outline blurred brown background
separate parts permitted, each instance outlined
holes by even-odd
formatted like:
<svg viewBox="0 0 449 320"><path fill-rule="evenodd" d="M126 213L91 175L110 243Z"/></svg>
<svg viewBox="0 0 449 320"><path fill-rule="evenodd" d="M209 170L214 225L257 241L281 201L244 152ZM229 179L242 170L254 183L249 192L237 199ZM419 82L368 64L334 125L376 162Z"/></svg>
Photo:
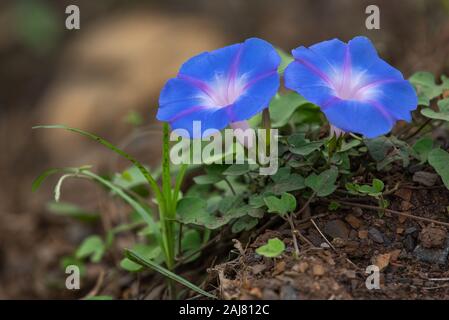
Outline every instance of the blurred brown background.
<svg viewBox="0 0 449 320"><path fill-rule="evenodd" d="M67 297L62 291L60 257L69 253L92 230L67 219L47 213L45 203L52 198L52 182L48 182L36 193L31 193L31 183L34 177L49 167L94 164L96 171L111 171L123 167L108 151L80 137L60 131L32 131L31 126L39 124L65 124L95 132L117 143L121 143L143 160L153 164L157 163L159 136L154 118L159 90L168 78L174 76L181 63L192 55L256 36L264 39L288 51L298 46L338 37L345 41L357 35L366 35L374 41L381 55L407 75L419 70L427 70L438 74L449 73L449 0L403 0L399 1L319 0L235 0L221 1L199 0L129 1L107 0L57 0L1 0L0 8L0 298L32 298ZM69 182L63 190L63 198L103 212L109 211L110 201L101 200L101 192L85 183ZM76 3L81 9L81 30L71 31L65 29L65 7ZM381 9L381 29L369 31L365 28L365 7L376 3ZM132 110L143 115L145 129L142 135L133 135L133 127L124 120Z"/></svg>

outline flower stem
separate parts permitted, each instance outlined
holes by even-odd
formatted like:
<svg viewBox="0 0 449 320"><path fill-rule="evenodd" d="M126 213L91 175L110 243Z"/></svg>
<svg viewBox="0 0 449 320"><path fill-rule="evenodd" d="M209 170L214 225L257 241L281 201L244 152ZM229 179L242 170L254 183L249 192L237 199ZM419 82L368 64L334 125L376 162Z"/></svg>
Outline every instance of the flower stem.
<svg viewBox="0 0 449 320"><path fill-rule="evenodd" d="M270 117L269 108L265 108L262 113L262 125L263 127L266 131L266 141L267 147L270 146L271 134L271 121Z"/></svg>

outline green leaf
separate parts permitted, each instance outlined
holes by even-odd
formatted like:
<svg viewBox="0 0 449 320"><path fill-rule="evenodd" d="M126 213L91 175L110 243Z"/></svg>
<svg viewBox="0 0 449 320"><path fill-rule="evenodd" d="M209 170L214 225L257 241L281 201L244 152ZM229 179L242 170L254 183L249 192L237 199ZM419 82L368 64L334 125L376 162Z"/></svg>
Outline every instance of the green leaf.
<svg viewBox="0 0 449 320"><path fill-rule="evenodd" d="M232 226L232 227L231 231L234 233L238 233L244 231L248 231L252 229L257 225L259 220L250 216L245 216L236 220L236 221Z"/></svg>
<svg viewBox="0 0 449 320"><path fill-rule="evenodd" d="M166 277L178 282L179 283L198 293L210 298L215 299L217 297L205 291L194 284L163 267L159 265L137 253L131 250L126 250L125 252L127 257L134 262L139 264L143 266L154 270L160 273Z"/></svg>
<svg viewBox="0 0 449 320"><path fill-rule="evenodd" d="M249 198L249 205L253 208L257 208L255 209L265 206L264 197L264 195L258 194L251 194Z"/></svg>
<svg viewBox="0 0 449 320"><path fill-rule="evenodd" d="M273 213L277 213L281 215L283 215L290 212L293 212L296 208L297 203L296 202L296 198L292 195L288 193L283 193L280 199L275 196L269 196L264 198L264 201L268 208L268 212Z"/></svg>
<svg viewBox="0 0 449 320"><path fill-rule="evenodd" d="M195 250L199 248L200 247L202 242L201 239L200 233L197 231L199 230L191 229L183 233L182 241L181 242L183 250L195 249Z"/></svg>
<svg viewBox="0 0 449 320"><path fill-rule="evenodd" d="M424 163L426 162L428 158L428 154L430 153L433 148L433 144L434 144L432 139L428 137L423 137L418 140L417 140L413 146L413 151L415 152L415 156L422 162L420 163Z"/></svg>
<svg viewBox="0 0 449 320"><path fill-rule="evenodd" d="M32 191L35 192L40 186L46 178L60 171L62 169L57 168L53 168L47 170L42 173L33 181L32 186Z"/></svg>
<svg viewBox="0 0 449 320"><path fill-rule="evenodd" d="M296 134L291 136L288 138L288 142L290 145L289 151L293 153L302 156L306 156L315 151L320 149L321 147L324 143L324 141L320 141L310 142L310 140L306 139L304 134Z"/></svg>
<svg viewBox="0 0 449 320"><path fill-rule="evenodd" d="M39 187L40 187L44 180L50 176L59 172L68 173L79 173L83 171L84 170L91 168L91 166L83 166L79 167L74 167L56 168L52 168L47 170L42 173L33 181L32 186L32 190L33 192L37 191Z"/></svg>
<svg viewBox="0 0 449 320"><path fill-rule="evenodd" d="M162 253L161 248L157 245L137 244L133 246L132 250L145 257L148 259L154 260L160 257ZM142 266L125 257L121 260L120 265L122 269L132 272L136 272L141 270ZM160 261L155 261L155 263L160 263Z"/></svg>
<svg viewBox="0 0 449 320"><path fill-rule="evenodd" d="M281 74L283 73L285 69L294 59L291 55L287 53L283 50L279 48L276 48L277 53L278 53L281 58L281 62L278 68L278 73Z"/></svg>
<svg viewBox="0 0 449 320"><path fill-rule="evenodd" d="M337 186L335 185L338 175L338 171L334 166L318 175L317 176L314 172L305 179L305 185L310 188L315 192L317 196L322 197L328 196L336 190Z"/></svg>
<svg viewBox="0 0 449 320"><path fill-rule="evenodd" d="M194 224L203 226L209 229L216 229L228 223L233 219L246 215L246 211L242 209L240 197L227 197L216 203L216 201L212 198L207 201L201 198L191 197L183 197L178 203L177 209L179 221L186 224ZM222 215L216 215L214 211L218 210ZM208 203L215 202L210 209Z"/></svg>
<svg viewBox="0 0 449 320"><path fill-rule="evenodd" d="M421 109L421 114L429 118L439 120L449 121L449 98L448 98L438 101L438 106L439 110L438 112L431 109L432 108L427 108Z"/></svg>
<svg viewBox="0 0 449 320"><path fill-rule="evenodd" d="M380 192L382 192L384 189L384 185L383 181L382 181L378 179L373 179L372 185L375 191Z"/></svg>
<svg viewBox="0 0 449 320"><path fill-rule="evenodd" d="M272 128L278 128L282 127L287 124L290 119L292 115L299 107L310 104L310 103L297 93L293 92L289 92L282 95L277 94L272 100L269 106L270 115Z"/></svg>
<svg viewBox="0 0 449 320"><path fill-rule="evenodd" d="M378 179L373 179L372 184L373 185L361 185L353 183L347 183L345 186L348 191L354 194L363 195L367 195L375 197L377 197L381 195L383 190L384 190L384 182Z"/></svg>
<svg viewBox="0 0 449 320"><path fill-rule="evenodd" d="M347 151L351 149L360 145L361 143L361 141L356 139L353 139L348 142L344 141L343 141L342 145L338 151L336 152L341 153L342 153Z"/></svg>
<svg viewBox="0 0 449 320"><path fill-rule="evenodd" d="M216 164L212 164L205 167L206 174L204 175L198 176L193 179L194 180L196 184L203 185L214 184L219 182L224 179L224 175L223 174L228 167L228 166Z"/></svg>
<svg viewBox="0 0 449 320"><path fill-rule="evenodd" d="M271 258L274 258L279 256L283 253L285 249L285 245L283 241L282 241L277 238L272 238L274 239L269 239L267 244L260 247L256 249L256 253L263 256Z"/></svg>
<svg viewBox="0 0 449 320"><path fill-rule="evenodd" d="M449 82L447 77L441 76L442 84L437 85L435 82L435 78L433 74L429 72L418 72L413 74L409 79L412 84L416 88L419 100L419 104L422 105L429 106L431 100L436 97L440 95L445 89L449 89Z"/></svg>
<svg viewBox="0 0 449 320"><path fill-rule="evenodd" d="M273 183L270 184L265 188L264 193L272 193L276 195L280 195L286 192L290 192L300 190L305 188L304 178L298 174L294 173L291 173L291 167L281 167L275 175L271 176Z"/></svg>
<svg viewBox="0 0 449 320"><path fill-rule="evenodd" d="M201 185L205 185L214 184L224 179L223 178L223 177L216 175L200 175L202 176L197 176L193 178L194 182L197 184Z"/></svg>
<svg viewBox="0 0 449 320"><path fill-rule="evenodd" d="M201 224L206 220L209 213L207 210L207 201L201 198L191 197L183 197L178 203L177 207L177 211L179 215L180 220L184 223L188 224L192 223L193 224Z"/></svg>
<svg viewBox="0 0 449 320"><path fill-rule="evenodd" d="M330 211L334 211L338 210L341 206L338 202L334 201L333 201L329 203L328 208Z"/></svg>
<svg viewBox="0 0 449 320"><path fill-rule="evenodd" d="M187 263L191 262L197 259L201 254L200 249L203 243L203 240L201 236L199 231L194 229L189 229L183 233L181 243L183 257L189 257L183 262Z"/></svg>
<svg viewBox="0 0 449 320"><path fill-rule="evenodd" d="M249 164L234 164L229 167L223 172L224 175L235 176L239 176L247 173L250 172L251 169Z"/></svg>
<svg viewBox="0 0 449 320"><path fill-rule="evenodd" d="M364 142L367 147L370 154L375 161L379 162L385 159L388 153L393 147L394 146L392 142L386 137L382 136L374 139L365 139Z"/></svg>
<svg viewBox="0 0 449 320"><path fill-rule="evenodd" d="M447 189L449 189L449 153L441 149L438 148L431 151L428 156L428 161L429 163L435 170L440 176L443 182Z"/></svg>
<svg viewBox="0 0 449 320"><path fill-rule="evenodd" d="M65 202L59 202L54 201L47 203L47 209L52 213L60 215L66 216L85 222L93 222L99 220L99 214L96 212L90 212L83 209L74 204Z"/></svg>
<svg viewBox="0 0 449 320"><path fill-rule="evenodd" d="M105 246L103 241L98 235L94 235L86 238L81 244L76 251L75 256L78 259L84 259L90 257L92 262L96 263L101 260L105 251Z"/></svg>

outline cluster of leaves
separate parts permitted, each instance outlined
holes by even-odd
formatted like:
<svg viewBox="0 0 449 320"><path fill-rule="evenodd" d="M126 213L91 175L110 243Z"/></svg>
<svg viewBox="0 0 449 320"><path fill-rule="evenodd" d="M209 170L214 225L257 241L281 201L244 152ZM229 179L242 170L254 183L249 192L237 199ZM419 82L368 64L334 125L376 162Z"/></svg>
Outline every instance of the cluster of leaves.
<svg viewBox="0 0 449 320"><path fill-rule="evenodd" d="M441 177L444 184L449 188L449 155L429 133L422 131L421 137L397 135L390 135L368 140L355 135L328 137L325 131L325 121L318 108L294 92L275 96L269 107L272 127L279 128L281 135L279 146L279 169L273 176L260 176L258 172L259 166L246 164L218 164L206 165L200 168L192 166L188 171L194 176L192 185L181 193L178 185L173 207L173 215L169 217L171 242L174 246L179 263L188 263L201 256L201 249L209 242L213 235L226 228L234 234L250 231L258 226L260 222L277 215L287 220L303 208L299 205L317 198L330 197L338 190L357 196L368 196L377 199L380 209L388 208L388 203L384 196L387 188L382 180L374 178L398 165L406 167L416 163L421 164L429 163ZM167 220L156 219L154 212L160 210L154 203L160 204L160 199L147 200L155 194L148 187L148 178L140 165L133 162L134 166L121 173L106 177L96 175L88 167L56 169L49 170L37 179L33 188L37 188L48 175L60 172L64 173L56 187L55 197L58 201L63 180L68 177L82 177L95 181L110 191L111 196L120 198L131 206L133 213L129 222L107 231L105 236L94 235L85 239L73 255L65 259L64 264L74 263L81 264L88 259L95 263L101 261L114 243L116 236L122 232L136 232L140 240L126 253L120 264L123 269L132 272L139 272L148 266L202 294L208 295L204 291L173 273L173 266L167 269L167 255L160 239L161 230L166 226ZM426 73L418 73L409 78L417 90L421 106L420 113L424 120L424 126L415 125L408 128L416 133L428 126L432 129L432 125L446 125L449 120L449 79L443 76L440 84L436 84L433 75ZM85 211L71 204L53 201L49 206L50 211L90 223L97 221L100 214ZM285 245L281 240L274 238L255 251L259 254L273 259L284 253ZM165 171L160 169L150 172L154 180L164 180ZM249 123L254 126L260 125L261 117L256 115ZM338 200L332 199L329 208L333 211L339 207ZM140 123L135 115L126 120L136 125ZM97 140L117 153L116 147ZM167 194L172 195L171 191L162 190Z"/></svg>

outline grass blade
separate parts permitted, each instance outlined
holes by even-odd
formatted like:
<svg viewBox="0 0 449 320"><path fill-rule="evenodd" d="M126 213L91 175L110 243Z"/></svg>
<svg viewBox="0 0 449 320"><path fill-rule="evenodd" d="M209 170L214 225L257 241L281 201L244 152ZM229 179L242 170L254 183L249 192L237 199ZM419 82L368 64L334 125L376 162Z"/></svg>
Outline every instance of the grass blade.
<svg viewBox="0 0 449 320"><path fill-rule="evenodd" d="M217 297L207 292L185 279L181 277L161 266L157 264L152 261L145 258L133 251L128 249L124 252L128 258L134 262L145 267L150 268L175 281L187 287L192 290L209 298L217 299Z"/></svg>
<svg viewBox="0 0 449 320"><path fill-rule="evenodd" d="M62 168L51 168L41 173L32 183L32 190L33 192L37 191L45 179L50 176L62 170L65 170Z"/></svg>
<svg viewBox="0 0 449 320"><path fill-rule="evenodd" d="M164 197L159 188L156 181L151 175L149 171L138 161L133 157L117 147L108 141L92 133L75 128L70 127L63 125L42 125L33 127L33 129L38 129L42 128L47 129L61 129L77 133L86 137L103 145L109 149L125 158L134 164L144 176L147 180L155 193L158 200L163 206L163 201Z"/></svg>

